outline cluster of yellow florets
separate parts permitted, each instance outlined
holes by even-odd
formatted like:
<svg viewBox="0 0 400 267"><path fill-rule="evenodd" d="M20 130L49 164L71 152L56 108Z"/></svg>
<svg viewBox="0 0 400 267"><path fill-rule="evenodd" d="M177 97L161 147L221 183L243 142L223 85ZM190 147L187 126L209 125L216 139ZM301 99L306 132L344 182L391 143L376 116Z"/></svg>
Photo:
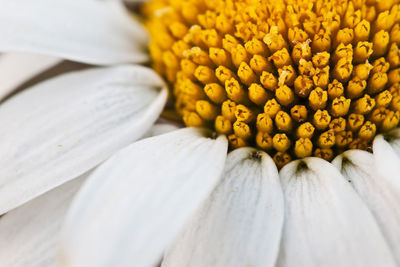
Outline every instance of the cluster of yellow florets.
<svg viewBox="0 0 400 267"><path fill-rule="evenodd" d="M154 0L144 6L152 39L150 47L154 68L170 82L176 110L187 126L205 126L227 135L232 149L248 145L256 146L270 153L280 168L292 159L314 155L330 161L336 153L350 148L367 149L377 132L385 132L398 126L400 118L400 0L180 0Z"/></svg>

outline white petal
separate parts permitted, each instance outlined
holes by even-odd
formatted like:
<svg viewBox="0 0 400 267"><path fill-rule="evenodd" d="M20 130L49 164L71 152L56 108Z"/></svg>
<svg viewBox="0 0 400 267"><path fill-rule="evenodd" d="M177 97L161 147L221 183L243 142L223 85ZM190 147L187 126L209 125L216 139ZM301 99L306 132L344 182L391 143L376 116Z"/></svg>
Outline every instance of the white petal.
<svg viewBox="0 0 400 267"><path fill-rule="evenodd" d="M383 138L392 148L393 150L400 159L400 129L396 129L387 133L379 135L379 139Z"/></svg>
<svg viewBox="0 0 400 267"><path fill-rule="evenodd" d="M40 84L17 95L0 106L0 125L3 125L0 135L0 164L1 168L0 185L0 214L5 212L31 199L48 190L80 175L97 165L118 150L141 137L151 126L161 111L166 100L166 89L160 89L162 82L153 71L140 66L123 66L119 67L88 70L64 75Z"/></svg>
<svg viewBox="0 0 400 267"><path fill-rule="evenodd" d="M73 205L67 219L65 232L62 237L61 258L62 266L90 266L103 267L114 266L118 267L131 266L154 266L161 260L162 254L196 210L212 191L219 180L223 169L227 148L226 138L221 136L215 140L203 137L206 131L199 129L188 128L142 140L124 149L98 168L86 183Z"/></svg>
<svg viewBox="0 0 400 267"><path fill-rule="evenodd" d="M398 264L400 264L400 248L399 244L400 240L400 196L393 188L388 181L384 179L377 173L373 156L368 152L357 150L350 150L339 156L332 162L341 172L345 178L349 181L363 200L368 206L373 214L390 246Z"/></svg>
<svg viewBox="0 0 400 267"><path fill-rule="evenodd" d="M371 213L350 185L333 165L321 159L313 158L293 162L281 170L281 176L285 199L285 223L283 233L281 258L278 266L303 266L307 267L320 266L328 267L345 266L357 267L396 266L390 250L377 225Z"/></svg>
<svg viewBox="0 0 400 267"><path fill-rule="evenodd" d="M157 123L152 126L149 130L143 137L144 138L146 138L163 134L174 131L179 129L179 128L176 124L169 122L160 122L162 123Z"/></svg>
<svg viewBox="0 0 400 267"><path fill-rule="evenodd" d="M120 1L109 1L87 0L74 1L66 0L0 0L0 52L27 52L50 55L86 63L99 65L132 62L144 62L148 58L144 49L148 38L145 29L124 10Z"/></svg>
<svg viewBox="0 0 400 267"><path fill-rule="evenodd" d="M393 149L400 158L400 129L398 128L397 128L386 134L387 138Z"/></svg>
<svg viewBox="0 0 400 267"><path fill-rule="evenodd" d="M87 177L87 174L49 192L10 212L0 218L0 261L2 267L51 267L56 266L57 245L59 238L61 226L73 197Z"/></svg>
<svg viewBox="0 0 400 267"><path fill-rule="evenodd" d="M400 195L400 152L398 149L398 138L394 135L386 134L376 136L373 143L373 155L375 159L376 165L377 170L383 178L387 180ZM394 143L394 146L390 145Z"/></svg>
<svg viewBox="0 0 400 267"><path fill-rule="evenodd" d="M258 266L263 267L274 266L278 255L284 216L284 207L283 196L278 173L275 164L265 152L257 152L249 147L232 151L228 156L222 180L210 197L185 230L171 250L167 254L161 266L182 267L198 267L211 266L227 267Z"/></svg>
<svg viewBox="0 0 400 267"><path fill-rule="evenodd" d="M11 93L19 86L30 79L44 71L54 66L62 61L61 59L55 57L45 56L35 54L23 53L10 53L6 54L0 55L0 101Z"/></svg>

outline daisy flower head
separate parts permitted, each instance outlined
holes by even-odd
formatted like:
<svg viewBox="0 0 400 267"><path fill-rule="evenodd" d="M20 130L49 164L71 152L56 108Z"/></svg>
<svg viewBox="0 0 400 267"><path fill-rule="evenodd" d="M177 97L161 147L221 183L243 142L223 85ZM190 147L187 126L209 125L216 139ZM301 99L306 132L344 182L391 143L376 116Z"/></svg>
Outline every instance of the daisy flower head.
<svg viewBox="0 0 400 267"><path fill-rule="evenodd" d="M0 0L2 8L0 12L0 67L6 75L0 76L0 97L9 96L0 105L0 167L0 254L1 266L97 266L171 266L178 267L273 266L280 267L305 266L400 266L400 132L397 128L400 118L400 7L399 0L279 0L151 0L140 6L140 14L130 14L118 0L81 0L77 2L65 0ZM59 68L63 60L85 63L77 70L36 80L26 81L47 69ZM178 123L166 122L165 118L183 122L187 127L179 130Z"/></svg>

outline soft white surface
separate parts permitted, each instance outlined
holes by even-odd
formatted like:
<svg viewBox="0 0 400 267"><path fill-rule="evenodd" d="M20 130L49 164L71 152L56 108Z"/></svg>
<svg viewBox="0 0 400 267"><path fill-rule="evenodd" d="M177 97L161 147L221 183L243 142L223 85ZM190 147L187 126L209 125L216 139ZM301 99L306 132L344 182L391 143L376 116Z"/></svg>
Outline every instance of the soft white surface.
<svg viewBox="0 0 400 267"><path fill-rule="evenodd" d="M400 156L400 128L397 128L393 130L386 134L389 138L388 139L391 146L393 150L397 155L399 158Z"/></svg>
<svg viewBox="0 0 400 267"><path fill-rule="evenodd" d="M371 153L358 150L350 150L339 156L332 162L355 189L360 196L372 212L392 250L398 264L400 265L400 248L399 244L400 240L400 197L387 180L380 176L376 169L374 158ZM400 173L398 177L400 180Z"/></svg>
<svg viewBox="0 0 400 267"><path fill-rule="evenodd" d="M67 211L73 197L87 177L87 174L83 176L64 184L18 208L8 213L0 218L0 261L2 267L55 267L60 230Z"/></svg>
<svg viewBox="0 0 400 267"><path fill-rule="evenodd" d="M122 1L76 0L0 0L0 52L28 52L49 55L86 63L103 65L132 62L143 62L147 60L146 45L148 38L147 34L142 25L126 12L122 5Z"/></svg>
<svg viewBox="0 0 400 267"><path fill-rule="evenodd" d="M220 183L185 230L176 243L164 258L162 267L202 267L206 266L219 267L240 267L247 266L274 267L278 256L284 216L284 207L283 196L278 173L275 164L265 152L258 152L256 159L254 156L255 150L250 148L242 148L234 151L229 154L226 162L223 177Z"/></svg>
<svg viewBox="0 0 400 267"><path fill-rule="evenodd" d="M393 142L396 145L392 145L384 139L383 135L379 135L375 137L373 144L373 155L376 163L376 167L377 171L381 174L382 178L386 180L390 183L394 190L396 190L399 195L400 193L400 151L398 141Z"/></svg>
<svg viewBox="0 0 400 267"><path fill-rule="evenodd" d="M146 138L163 134L179 129L179 127L175 124L171 122L156 122L143 137L144 138Z"/></svg>
<svg viewBox="0 0 400 267"><path fill-rule="evenodd" d="M341 266L358 267L397 266L391 253L390 249L370 211L351 186L333 165L321 159L315 158L309 158L293 162L284 167L280 172L285 201L285 221L279 262L278 266L297 267L334 267Z"/></svg>
<svg viewBox="0 0 400 267"><path fill-rule="evenodd" d="M0 135L0 163L2 167L0 179L0 214L5 212L59 185L84 173L112 155L116 151L141 137L152 125L159 115L166 100L167 91L162 82L153 71L139 66L120 66L122 67L93 69L64 75L37 85L17 95L0 105L0 125L3 125Z"/></svg>
<svg viewBox="0 0 400 267"><path fill-rule="evenodd" d="M209 195L221 177L227 151L227 139L222 135L215 140L204 137L204 129L186 128L137 142L118 153L102 165L89 177L88 181L78 195L71 208L62 237L60 256L61 265L70 267L85 266L108 267L155 266L160 262L163 253L197 209Z"/></svg>
<svg viewBox="0 0 400 267"><path fill-rule="evenodd" d="M19 86L30 79L44 71L54 66L62 61L61 59L54 57L35 54L25 53L7 53L0 55L0 101L2 100L11 93Z"/></svg>

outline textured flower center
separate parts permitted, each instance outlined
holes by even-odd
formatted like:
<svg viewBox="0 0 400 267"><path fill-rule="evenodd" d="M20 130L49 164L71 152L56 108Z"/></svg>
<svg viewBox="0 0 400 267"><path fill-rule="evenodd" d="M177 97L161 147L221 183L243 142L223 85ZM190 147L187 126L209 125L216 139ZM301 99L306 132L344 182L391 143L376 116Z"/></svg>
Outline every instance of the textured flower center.
<svg viewBox="0 0 400 267"><path fill-rule="evenodd" d="M148 18L147 22L152 38L150 48L154 69L164 76L171 85L171 95L177 112L187 126L204 126L227 135L231 149L251 145L267 151L280 168L293 159L313 155L328 160L347 149L368 149L376 133L389 131L398 126L400 118L400 7L399 0L196 0L154 0L144 6L144 12Z"/></svg>

